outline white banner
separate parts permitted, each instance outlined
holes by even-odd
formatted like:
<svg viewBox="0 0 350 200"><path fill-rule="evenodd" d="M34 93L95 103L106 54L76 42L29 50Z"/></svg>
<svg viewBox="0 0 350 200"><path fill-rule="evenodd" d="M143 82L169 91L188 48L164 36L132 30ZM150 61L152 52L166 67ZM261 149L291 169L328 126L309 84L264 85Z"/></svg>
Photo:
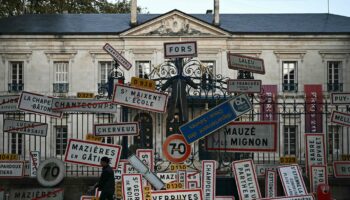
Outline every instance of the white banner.
<svg viewBox="0 0 350 200"><path fill-rule="evenodd" d="M326 165L326 154L325 149L324 134L310 134L306 133L305 135L306 139L306 163L307 169L306 167L307 172L309 171L309 167L313 165Z"/></svg>
<svg viewBox="0 0 350 200"><path fill-rule="evenodd" d="M143 110L148 110L150 111L163 113L166 111L166 107L168 99L168 95L163 93L140 89L127 86L118 84L117 83L114 87L113 99L112 101L118 104L119 104L130 107Z"/></svg>
<svg viewBox="0 0 350 200"><path fill-rule="evenodd" d="M252 160L238 160L240 161L236 161L232 162L232 170L233 170L236 183L240 199L245 200L251 200L259 198L261 198L261 195L258 183L254 165Z"/></svg>
<svg viewBox="0 0 350 200"><path fill-rule="evenodd" d="M134 200L138 199L139 200L144 200L142 182L142 178L141 174L123 174L122 177L122 181L123 185L122 190L123 188L123 200Z"/></svg>
<svg viewBox="0 0 350 200"><path fill-rule="evenodd" d="M89 99L68 99L57 98L53 99L52 110L58 112L82 112L103 113L117 113L118 111L118 106L110 101L97 100Z"/></svg>
<svg viewBox="0 0 350 200"><path fill-rule="evenodd" d="M19 98L19 95L12 95L10 96L0 96L0 113L7 112L11 112L18 111L17 107Z"/></svg>
<svg viewBox="0 0 350 200"><path fill-rule="evenodd" d="M94 124L94 135L97 136L121 136L134 135L134 136L139 134L139 126L138 122L123 122L123 123L103 124Z"/></svg>
<svg viewBox="0 0 350 200"><path fill-rule="evenodd" d="M283 188L286 195L286 196L290 196L305 195L308 193L302 176L298 165L290 165L288 166L282 166L278 167L279 176L280 176Z"/></svg>
<svg viewBox="0 0 350 200"><path fill-rule="evenodd" d="M24 134L37 136L46 137L48 128L48 124L44 123L36 122L25 121L17 120L5 119L4 122L4 132L15 133L19 133Z"/></svg>
<svg viewBox="0 0 350 200"><path fill-rule="evenodd" d="M0 161L0 178L22 178L24 175L24 162L22 161Z"/></svg>
<svg viewBox="0 0 350 200"><path fill-rule="evenodd" d="M18 109L21 110L35 113L42 114L54 117L61 117L63 113L53 112L52 109L52 102L53 98L39 94L32 93L23 91L20 96L20 97L18 105Z"/></svg>
<svg viewBox="0 0 350 200"><path fill-rule="evenodd" d="M258 200L313 200L315 199L313 195L311 194L307 194L309 195L303 195L293 196L277 197L273 198L269 198L257 199Z"/></svg>
<svg viewBox="0 0 350 200"><path fill-rule="evenodd" d="M328 184L328 178L326 165L322 165L324 166L311 166L310 173L310 192L316 193L317 192L317 188L319 184Z"/></svg>
<svg viewBox="0 0 350 200"><path fill-rule="evenodd" d="M64 161L73 163L89 165L90 166L100 167L100 159L105 156L110 158L110 162L112 169L116 169L118 164L122 148L120 145L115 145L98 143L94 142L74 139L70 139L67 148Z"/></svg>
<svg viewBox="0 0 350 200"><path fill-rule="evenodd" d="M30 175L28 176L35 177L37 176L37 171L40 164L40 151L30 151Z"/></svg>
<svg viewBox="0 0 350 200"><path fill-rule="evenodd" d="M200 189L188 189L186 190L172 190L152 191L152 200L167 200L165 199L173 200L177 199L186 200L203 200L202 195L202 190Z"/></svg>
<svg viewBox="0 0 350 200"><path fill-rule="evenodd" d="M265 197L276 197L277 195L277 172L273 170L268 170L266 171L265 188Z"/></svg>
<svg viewBox="0 0 350 200"><path fill-rule="evenodd" d="M350 178L350 161L335 161L333 162L333 166L334 174L335 178Z"/></svg>
<svg viewBox="0 0 350 200"><path fill-rule="evenodd" d="M215 199L216 191L216 161L212 160L203 160L202 163L202 186L201 186L204 200L210 200Z"/></svg>

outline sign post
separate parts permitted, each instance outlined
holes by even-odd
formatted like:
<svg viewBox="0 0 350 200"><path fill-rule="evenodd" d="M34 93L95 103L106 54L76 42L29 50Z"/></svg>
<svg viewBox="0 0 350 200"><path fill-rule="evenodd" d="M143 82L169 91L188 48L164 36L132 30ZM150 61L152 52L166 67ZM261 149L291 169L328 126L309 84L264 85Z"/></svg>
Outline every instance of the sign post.
<svg viewBox="0 0 350 200"><path fill-rule="evenodd" d="M191 42L186 42L168 43L164 43L164 57L167 58L176 58L193 57L197 57L197 43L194 41L189 41Z"/></svg>

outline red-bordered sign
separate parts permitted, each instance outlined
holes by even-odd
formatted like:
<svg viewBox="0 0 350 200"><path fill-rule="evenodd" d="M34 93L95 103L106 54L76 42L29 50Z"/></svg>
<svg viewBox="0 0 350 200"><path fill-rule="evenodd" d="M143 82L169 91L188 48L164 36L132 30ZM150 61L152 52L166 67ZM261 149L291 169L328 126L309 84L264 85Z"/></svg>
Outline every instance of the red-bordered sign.
<svg viewBox="0 0 350 200"><path fill-rule="evenodd" d="M200 189L188 189L184 190L166 190L156 191L152 191L152 198L155 199L189 199L189 197L187 196L191 195L192 199L202 200L203 199L202 194L202 190Z"/></svg>
<svg viewBox="0 0 350 200"><path fill-rule="evenodd" d="M199 188L198 183L197 185L197 181L187 181L186 186L187 189L194 189Z"/></svg>
<svg viewBox="0 0 350 200"><path fill-rule="evenodd" d="M235 200L234 196L217 196L216 195L215 200Z"/></svg>
<svg viewBox="0 0 350 200"><path fill-rule="evenodd" d="M288 196L307 195L307 191L299 166L295 164L296 165L283 166L279 166L278 168L279 176L281 180L284 191L287 197Z"/></svg>
<svg viewBox="0 0 350 200"><path fill-rule="evenodd" d="M333 169L335 178L349 178L350 176L350 161L334 161L333 164Z"/></svg>
<svg viewBox="0 0 350 200"><path fill-rule="evenodd" d="M57 189L51 192L50 190L48 193L38 197L31 199L34 200L38 200L50 198L51 195L57 195L59 193L63 193L64 191L64 189L62 188L58 188L60 189ZM62 197L63 199L63 194Z"/></svg>
<svg viewBox="0 0 350 200"><path fill-rule="evenodd" d="M262 81L260 80L255 80L237 79L231 79L227 81L227 92L229 92L234 93L232 92L241 93L261 93L262 83Z"/></svg>
<svg viewBox="0 0 350 200"><path fill-rule="evenodd" d="M331 117L331 122L346 126L350 127L350 114L336 111L333 111Z"/></svg>
<svg viewBox="0 0 350 200"><path fill-rule="evenodd" d="M17 107L19 98L19 95L10 95L8 96L0 96L0 113L7 112L11 112L18 111Z"/></svg>
<svg viewBox="0 0 350 200"><path fill-rule="evenodd" d="M228 52L227 56L228 62L228 67L231 69L248 71L260 74L265 74L264 61L263 59L236 54Z"/></svg>
<svg viewBox="0 0 350 200"><path fill-rule="evenodd" d="M313 200L315 199L313 195L311 194L308 194L306 195L289 196L279 197L272 198L268 198L256 199L259 200Z"/></svg>
<svg viewBox="0 0 350 200"><path fill-rule="evenodd" d="M137 149L136 152L137 157L149 168L151 172L154 172L154 156L153 156L154 154L153 149Z"/></svg>
<svg viewBox="0 0 350 200"><path fill-rule="evenodd" d="M196 41L188 41L186 42L180 42L164 43L164 58L178 58L193 57L197 57L197 45Z"/></svg>
<svg viewBox="0 0 350 200"><path fill-rule="evenodd" d="M84 195L80 197L80 200L91 200L95 199L95 196L90 196Z"/></svg>
<svg viewBox="0 0 350 200"><path fill-rule="evenodd" d="M305 133L306 159L306 169L307 173L309 171L309 167L313 165L326 165L326 149L325 145L324 134L315 134Z"/></svg>
<svg viewBox="0 0 350 200"><path fill-rule="evenodd" d="M49 116L61 118L62 117L62 113L54 112L52 110L52 102L53 97L43 95L29 92L22 91L18 104L18 109L21 110L30 112L35 113L47 115Z"/></svg>
<svg viewBox="0 0 350 200"><path fill-rule="evenodd" d="M70 139L67 147L64 161L73 163L89 165L90 166L100 167L100 159L104 156L110 158L111 167L115 170L118 166L119 161L122 148L120 145L116 145L106 144L88 141L75 139ZM100 151L101 150L104 152L100 153Z"/></svg>
<svg viewBox="0 0 350 200"><path fill-rule="evenodd" d="M24 176L24 162L22 161L0 161L0 178L23 178Z"/></svg>
<svg viewBox="0 0 350 200"><path fill-rule="evenodd" d="M180 163L186 160L189 156L191 152L191 146L188 144L186 142L183 136L179 134L173 134L167 138L163 144L162 148L163 154L166 158L168 160L175 163Z"/></svg>
<svg viewBox="0 0 350 200"><path fill-rule="evenodd" d="M121 65L126 69L129 70L132 66L132 64L125 58L115 49L108 43L106 43L103 47L104 50L109 54Z"/></svg>
<svg viewBox="0 0 350 200"><path fill-rule="evenodd" d="M136 199L143 200L144 198L142 182L142 175L140 174L123 174L122 177L122 190L124 195L123 196L123 200Z"/></svg>
<svg viewBox="0 0 350 200"><path fill-rule="evenodd" d="M199 171L187 171L187 183L186 188L191 189L193 188L190 188L190 183L191 183L195 182L196 184L196 188L200 188L201 186L201 180L200 182L201 176L201 172Z"/></svg>
<svg viewBox="0 0 350 200"><path fill-rule="evenodd" d="M331 103L334 105L349 105L350 103L350 93L332 93L331 96Z"/></svg>
<svg viewBox="0 0 350 200"><path fill-rule="evenodd" d="M119 123L99 124L94 124L93 128L95 137L96 136L127 136L132 135L134 136L139 135L139 123L137 122L121 122L123 123Z"/></svg>
<svg viewBox="0 0 350 200"><path fill-rule="evenodd" d="M210 160L203 160L202 163L202 182L201 186L203 194L203 198L206 199L215 199L216 191L216 161Z"/></svg>
<svg viewBox="0 0 350 200"><path fill-rule="evenodd" d="M253 160L249 159L251 160L240 160L232 162L232 169L234 174L235 180L239 194L240 199L252 199L261 198L261 195L259 187L254 165ZM249 190L243 188L248 188L248 184L249 186ZM245 196L248 195L248 197Z"/></svg>
<svg viewBox="0 0 350 200"><path fill-rule="evenodd" d="M276 197L277 195L277 172L274 170L266 170L265 185L265 197Z"/></svg>
<svg viewBox="0 0 350 200"><path fill-rule="evenodd" d="M310 192L316 193L317 192L317 188L319 184L328 184L328 180L327 169L326 165L314 165L310 167Z"/></svg>

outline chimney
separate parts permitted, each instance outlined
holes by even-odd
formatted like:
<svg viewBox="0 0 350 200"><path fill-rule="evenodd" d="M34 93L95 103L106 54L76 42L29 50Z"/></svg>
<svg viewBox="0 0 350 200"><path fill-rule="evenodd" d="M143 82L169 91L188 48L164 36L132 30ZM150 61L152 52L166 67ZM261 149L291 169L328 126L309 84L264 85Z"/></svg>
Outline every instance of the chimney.
<svg viewBox="0 0 350 200"><path fill-rule="evenodd" d="M214 25L219 26L220 22L219 11L219 0L214 0L214 18L213 22L214 20Z"/></svg>
<svg viewBox="0 0 350 200"><path fill-rule="evenodd" d="M209 8L206 12L206 14L212 14L213 13L211 9L210 11Z"/></svg>
<svg viewBox="0 0 350 200"><path fill-rule="evenodd" d="M134 26L137 24L137 0L131 0L131 19L130 23L133 27Z"/></svg>

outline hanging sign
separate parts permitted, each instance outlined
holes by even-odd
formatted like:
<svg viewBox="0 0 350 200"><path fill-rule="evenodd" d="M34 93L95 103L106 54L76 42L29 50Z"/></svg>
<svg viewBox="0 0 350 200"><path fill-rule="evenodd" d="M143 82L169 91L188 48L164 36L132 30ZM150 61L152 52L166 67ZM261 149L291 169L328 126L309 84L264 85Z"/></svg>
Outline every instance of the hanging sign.
<svg viewBox="0 0 350 200"><path fill-rule="evenodd" d="M100 142L101 142L103 138L101 137L96 136L92 134L86 134L85 139L89 141Z"/></svg>
<svg viewBox="0 0 350 200"><path fill-rule="evenodd" d="M177 173L173 172L158 172L156 173L157 177L159 177L164 183L168 183L175 182L177 181Z"/></svg>
<svg viewBox="0 0 350 200"><path fill-rule="evenodd" d="M24 176L24 162L22 161L0 161L0 179L3 178L23 178Z"/></svg>
<svg viewBox="0 0 350 200"><path fill-rule="evenodd" d="M135 199L142 200L144 199L142 183L142 176L139 174L123 174L122 177L122 181L123 185L122 190L123 188L123 200L128 200Z"/></svg>
<svg viewBox="0 0 350 200"><path fill-rule="evenodd" d="M53 112L52 107L53 98L51 97L33 93L23 91L20 96L20 97L18 105L18 109L21 110L35 113L42 114L54 117L56 117L61 118L62 114L63 113Z"/></svg>
<svg viewBox="0 0 350 200"><path fill-rule="evenodd" d="M197 57L197 43L194 41L187 41L189 42L184 42L168 43L164 43L164 58L176 58L193 57Z"/></svg>
<svg viewBox="0 0 350 200"><path fill-rule="evenodd" d="M95 136L125 136L134 135L134 136L139 134L139 126L138 122L123 122L123 123L103 124L94 124L94 132Z"/></svg>
<svg viewBox="0 0 350 200"><path fill-rule="evenodd" d="M288 166L282 166L278 167L279 176L280 176L283 188L286 195L286 196L290 196L305 195L308 193L302 176L300 172L299 167L298 165L290 165Z"/></svg>
<svg viewBox="0 0 350 200"><path fill-rule="evenodd" d="M260 96L260 117L261 121L277 121L277 113L278 113L277 109L277 105L278 105L276 101L277 94L277 85L263 85L262 88L262 92Z"/></svg>
<svg viewBox="0 0 350 200"><path fill-rule="evenodd" d="M141 88L151 90L155 90L156 83L155 82L155 81L147 79L145 79L141 78L133 77L131 79L131 86L137 88Z"/></svg>
<svg viewBox="0 0 350 200"><path fill-rule="evenodd" d="M44 199L57 200L63 200L64 192L63 188L32 188L28 189L11 189L9 199L14 200L40 200Z"/></svg>
<svg viewBox="0 0 350 200"><path fill-rule="evenodd" d="M179 163L183 162L190 156L191 150L191 146L187 144L183 136L179 134L173 134L166 139L162 146L163 155L164 155L166 159L170 161L175 163Z"/></svg>
<svg viewBox="0 0 350 200"><path fill-rule="evenodd" d="M201 186L204 200L211 200L215 199L216 191L216 161L212 160L203 160L202 163L202 184Z"/></svg>
<svg viewBox="0 0 350 200"><path fill-rule="evenodd" d="M349 105L350 103L350 93L332 93L331 96L331 103L334 105Z"/></svg>
<svg viewBox="0 0 350 200"><path fill-rule="evenodd" d="M310 169L310 192L315 193L317 192L318 185L321 184L328 184L328 178L326 165L312 165Z"/></svg>
<svg viewBox="0 0 350 200"><path fill-rule="evenodd" d="M240 199L245 200L247 200L261 198L261 195L255 170L254 165L252 160L240 160L232 162L232 169L234 174L235 180L239 194Z"/></svg>
<svg viewBox="0 0 350 200"><path fill-rule="evenodd" d="M233 93L261 93L261 89L262 81L260 80L249 80L238 79L234 80L228 80L227 83L227 92Z"/></svg>
<svg viewBox="0 0 350 200"><path fill-rule="evenodd" d="M179 199L184 200L203 200L202 196L202 192L201 189L188 189L184 190L168 190L156 191L152 191L152 200L168 200L166 199L173 200Z"/></svg>
<svg viewBox="0 0 350 200"><path fill-rule="evenodd" d="M38 176L37 175L37 171L40 164L40 151L30 151L30 172L29 176L34 177Z"/></svg>
<svg viewBox="0 0 350 200"><path fill-rule="evenodd" d="M277 172L273 170L268 170L266 171L265 184L265 197L269 198L270 197L276 197L277 195Z"/></svg>
<svg viewBox="0 0 350 200"><path fill-rule="evenodd" d="M257 164L255 165L256 167L256 172L257 176L264 176L266 175L266 171L268 170L273 171L277 171L277 169L278 165L276 164Z"/></svg>
<svg viewBox="0 0 350 200"><path fill-rule="evenodd" d="M108 43L106 43L103 48L106 52L112 56L118 63L126 69L129 70L132 66L132 64L125 58L115 49Z"/></svg>
<svg viewBox="0 0 350 200"><path fill-rule="evenodd" d="M121 152L122 147L120 145L104 144L100 143L81 140L75 139L69 139L69 144L68 144L65 156L65 162L68 162L87 165L92 166L100 167L100 159L105 156L110 158L111 168L116 169L118 164Z"/></svg>
<svg viewBox="0 0 350 200"><path fill-rule="evenodd" d="M248 71L260 74L265 74L264 61L263 59L259 59L259 58L245 56L243 55L229 53L227 54L228 62L228 67L231 69L239 70Z"/></svg>
<svg viewBox="0 0 350 200"><path fill-rule="evenodd" d="M346 126L350 127L350 114L345 113L336 111L335 110L332 112L331 121L331 122L345 126Z"/></svg>
<svg viewBox="0 0 350 200"><path fill-rule="evenodd" d="M94 93L82 92L78 92L77 94L77 98L86 98L90 99L94 98Z"/></svg>
<svg viewBox="0 0 350 200"><path fill-rule="evenodd" d="M230 124L220 129L216 132L210 135L206 139L206 146L207 150L211 151L215 151L220 150L231 152L276 152L277 146L277 122L231 122Z"/></svg>
<svg viewBox="0 0 350 200"><path fill-rule="evenodd" d="M334 175L335 178L349 178L350 176L350 161L333 161L333 165Z"/></svg>
<svg viewBox="0 0 350 200"><path fill-rule="evenodd" d="M19 160L19 155L17 154L8 154L4 153L6 154L0 154L0 161L7 160Z"/></svg>
<svg viewBox="0 0 350 200"><path fill-rule="evenodd" d="M57 98L53 99L52 110L56 112L81 112L102 113L114 113L118 112L118 106L115 104L109 101L96 100L90 99L78 99Z"/></svg>
<svg viewBox="0 0 350 200"><path fill-rule="evenodd" d="M17 107L19 98L19 95L13 95L9 96L0 96L0 113L11 112L18 111Z"/></svg>
<svg viewBox="0 0 350 200"><path fill-rule="evenodd" d="M306 168L307 172L309 170L308 168L313 165L326 165L326 154L324 138L324 134L310 134L306 133L305 136L306 145L305 143L306 149Z"/></svg>
<svg viewBox="0 0 350 200"><path fill-rule="evenodd" d="M151 172L154 172L154 156L153 156L154 154L153 149L137 149L136 152L137 157L149 168Z"/></svg>
<svg viewBox="0 0 350 200"><path fill-rule="evenodd" d="M309 195L303 195L293 196L277 197L272 198L268 198L256 199L259 200L315 200L314 196L311 194L307 194Z"/></svg>
<svg viewBox="0 0 350 200"><path fill-rule="evenodd" d="M322 133L323 127L323 116L322 112L323 102L323 98L322 85L304 85L305 97L306 104L305 117L305 133Z"/></svg>
<svg viewBox="0 0 350 200"><path fill-rule="evenodd" d="M46 137L47 134L48 124L45 123L35 122L26 121L16 120L5 119L4 122L4 132L15 133L19 133L24 134L37 136Z"/></svg>
<svg viewBox="0 0 350 200"><path fill-rule="evenodd" d="M168 99L168 95L164 93L157 92L141 89L131 87L123 85L117 84L115 84L114 89L113 97L112 101L118 104L138 109L146 110L163 113L166 111L166 107Z"/></svg>
<svg viewBox="0 0 350 200"><path fill-rule="evenodd" d="M220 104L204 114L181 126L179 129L183 135L187 143L190 144L208 135L222 127L226 125L230 122L252 109L252 106L248 98L245 94L241 94L243 95L236 96L231 99Z"/></svg>

